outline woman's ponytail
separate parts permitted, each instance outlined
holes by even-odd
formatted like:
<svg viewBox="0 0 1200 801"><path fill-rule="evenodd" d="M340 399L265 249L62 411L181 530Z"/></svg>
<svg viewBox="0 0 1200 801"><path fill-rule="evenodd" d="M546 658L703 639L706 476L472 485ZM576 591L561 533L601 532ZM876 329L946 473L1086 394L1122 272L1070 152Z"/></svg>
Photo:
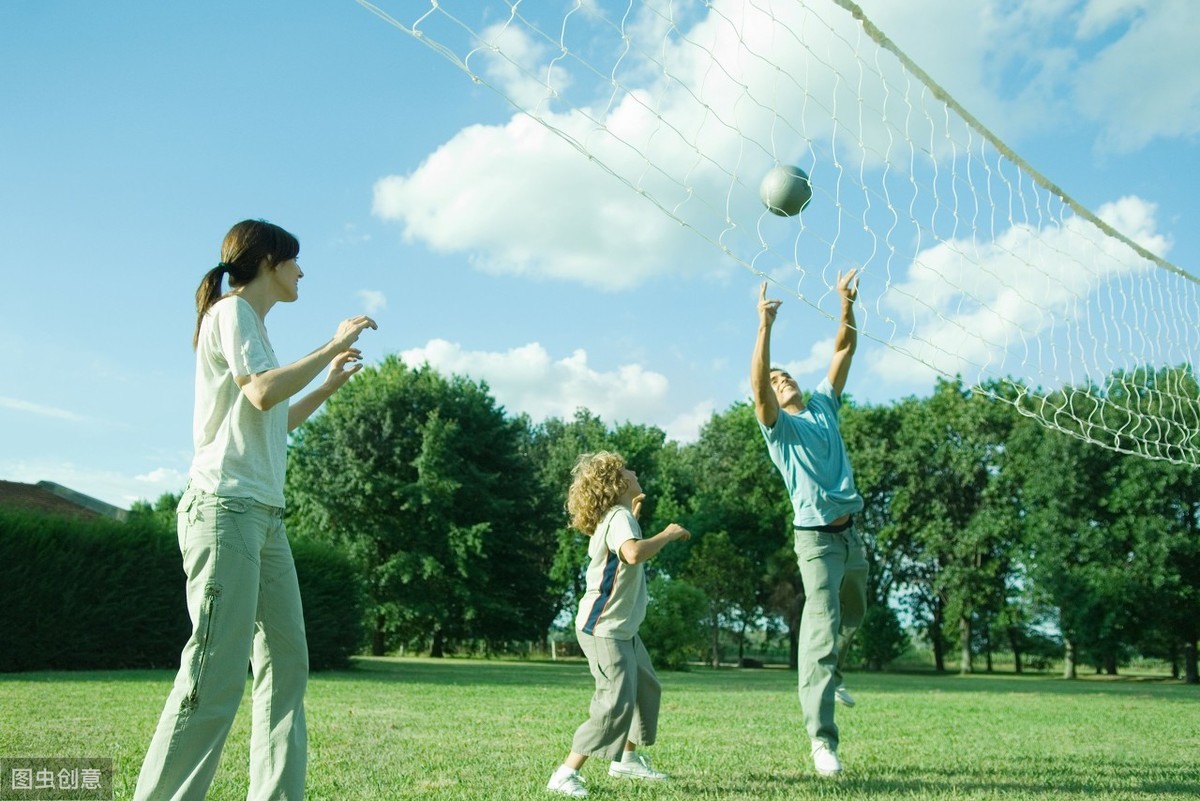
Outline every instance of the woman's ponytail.
<svg viewBox="0 0 1200 801"><path fill-rule="evenodd" d="M222 284L224 276L228 274L230 287L242 287L253 281L263 263L274 265L296 258L299 252L299 243L295 236L280 227L263 220L245 220L234 225L227 234L222 244L221 261L204 275L196 294L197 320L193 338L193 348L197 348L203 317L222 296Z"/></svg>
<svg viewBox="0 0 1200 801"><path fill-rule="evenodd" d="M199 285L196 294L197 319L193 337L193 349L197 348L201 326L204 316L215 302L222 296L222 288L223 278L228 269L228 265L224 262L220 262L217 266L207 272Z"/></svg>

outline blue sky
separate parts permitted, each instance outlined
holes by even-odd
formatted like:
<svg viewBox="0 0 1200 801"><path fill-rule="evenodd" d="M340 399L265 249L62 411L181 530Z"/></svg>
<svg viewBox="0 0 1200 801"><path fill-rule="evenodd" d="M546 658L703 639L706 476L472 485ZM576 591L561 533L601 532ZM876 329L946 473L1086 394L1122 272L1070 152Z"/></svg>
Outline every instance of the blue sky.
<svg viewBox="0 0 1200 801"><path fill-rule="evenodd" d="M301 301L272 311L267 324L281 359L297 358L320 344L344 317L368 310L381 326L361 341L368 362L393 353L487 381L504 407L540 419L588 405L607 420L657 424L678 440L691 440L707 416L745 397L759 278L704 238L708 230L682 205L687 229L628 185L659 191L650 177L617 179L515 113L508 102L427 47L350 0L300 4L281 0L216 0L198 4L10 0L0 5L0 355L0 480L52 480L118 505L182 488L191 454L193 294L230 224L249 216L270 219L300 236ZM861 5L890 39L1037 170L1125 233L1191 273L1200 271L1194 182L1200 167L1200 75L1190 59L1200 11L1190 0L1041 0L990 2L864 0ZM811 384L825 371L831 275L857 261L852 233L831 233L838 196L824 151L779 147L774 154L810 166L818 191L802 222L755 217L736 231L739 243L772 240L753 264L787 290L776 341L778 356ZM869 266L861 290L873 338L859 355L847 391L878 403L932 388L930 366L878 343L904 344L904 331L890 336L884 287L924 297L933 289L899 260ZM500 37L516 64L531 63L580 94L588 88L579 65L510 32ZM516 98L538 104L536 85L479 54L469 66ZM503 2L441 2L481 31L504 21ZM378 2L407 25L429 8L424 2ZM705 8L678 3L681 27L703 25ZM744 158L731 190L748 187L762 170ZM574 3L545 0L528 6L561 17ZM588 58L603 59L602 46L583 38L571 45ZM704 199L721 213L737 204L720 194ZM626 60L624 78L636 83L638 64ZM1023 355L996 362L1018 373ZM459 43L431 18L427 30ZM566 122L567 108L542 107ZM797 273L791 255L814 271Z"/></svg>

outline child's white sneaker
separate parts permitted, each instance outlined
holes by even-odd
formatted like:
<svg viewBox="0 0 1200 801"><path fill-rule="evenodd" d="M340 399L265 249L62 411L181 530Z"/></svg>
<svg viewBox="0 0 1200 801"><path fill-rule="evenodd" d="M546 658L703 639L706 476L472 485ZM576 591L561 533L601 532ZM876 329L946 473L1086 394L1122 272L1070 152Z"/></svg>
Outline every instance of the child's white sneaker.
<svg viewBox="0 0 1200 801"><path fill-rule="evenodd" d="M615 778L621 778L659 781L667 779L668 775L652 768L649 758L636 751L625 751L622 760L610 762L609 775Z"/></svg>

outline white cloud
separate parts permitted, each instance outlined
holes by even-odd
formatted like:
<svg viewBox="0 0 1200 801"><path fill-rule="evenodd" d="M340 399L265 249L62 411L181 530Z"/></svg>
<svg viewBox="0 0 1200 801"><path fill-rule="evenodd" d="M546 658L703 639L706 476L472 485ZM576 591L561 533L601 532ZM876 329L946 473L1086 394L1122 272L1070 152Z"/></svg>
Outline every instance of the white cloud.
<svg viewBox="0 0 1200 801"><path fill-rule="evenodd" d="M1114 337L1106 336L1109 325L1117 332L1130 305L1127 296L1134 291L1121 282L1151 269L1151 264L1083 219L1070 216L1062 226L1037 229L1027 225L1015 225L990 242L955 240L944 242L920 252L902 280L894 281L879 302L878 310L899 333L888 342L894 350L875 351L871 363L874 372L888 382L926 382L931 370L949 375L961 374L968 383L1006 373L1022 374L1049 386L1078 378L1124 361L1116 356L1131 338L1144 338L1142 331L1126 328ZM1102 206L1098 216L1153 252L1166 253L1171 243L1156 231L1156 206L1133 196ZM1075 352L1054 348L1063 341L1089 342ZM1102 326L1088 325L1099 315Z"/></svg>
<svg viewBox="0 0 1200 801"><path fill-rule="evenodd" d="M165 488L158 493L178 491L186 485L188 480L188 474L172 468L160 467L145 474L134 476L135 480L152 487Z"/></svg>
<svg viewBox="0 0 1200 801"><path fill-rule="evenodd" d="M678 265L678 256L664 257L658 244L679 237L678 226L636 196L631 197L611 178L548 129L528 117L516 116L504 127L473 126L465 129L431 155L412 175L383 177L375 186L374 213L385 219L403 221L406 239L423 241L439 252L469 252L474 266L486 272L572 280L601 289L622 289ZM688 242L678 246L686 254Z"/></svg>
<svg viewBox="0 0 1200 801"><path fill-rule="evenodd" d="M1099 146L1120 153L1138 150L1155 138L1186 138L1200 133L1200 71L1194 68L1195 35L1200 29L1200 5L1192 0L1149 0L1120 3L1111 1L1091 3L1080 27L1081 38L1105 33L1114 25L1133 18L1118 38L1081 66L1074 76L1074 89L1081 111L1098 124L1103 132Z"/></svg>
<svg viewBox="0 0 1200 801"><path fill-rule="evenodd" d="M1079 19L1077 32L1080 37L1091 38L1102 34L1114 25L1127 22L1148 6L1153 4L1153 0L1088 0Z"/></svg>
<svg viewBox="0 0 1200 801"><path fill-rule="evenodd" d="M512 26L484 36L504 45L506 57L482 48L487 73L514 102L525 104L558 133L521 114L502 125L475 125L462 129L409 174L385 176L375 183L373 211L381 218L402 223L405 236L442 252L468 253L477 268L491 272L568 280L603 289L625 289L662 274L686 275L723 269L730 256L750 264L764 245L758 225L765 211L757 196L758 179L775 160L811 162L810 140L837 138L847 159L865 158L878 164L891 136L884 126L859 112L859 89L826 67L857 75L853 53L840 43L853 36L854 20L840 9L813 10L806 4L787 4L768 10L736 0L722 0L694 19L673 19L678 28L665 40L662 15L675 12L652 2L627 22L627 42L602 22L594 30L611 38L594 44L601 73L623 84L621 91ZM904 100L880 87L866 85L862 101L901 120ZM927 133L934 118L916 115L904 123L914 140L942 142ZM561 95L547 102L527 76L549 75ZM811 51L797 44L799 30L814 41ZM582 75L593 81L573 92L572 78ZM584 25L594 14L571 16L571 26ZM569 94L575 108L563 104Z"/></svg>
<svg viewBox="0 0 1200 801"><path fill-rule="evenodd" d="M444 373L464 375L487 383L495 399L511 412L524 412L537 421L550 417L569 419L579 407L586 407L608 422L636 421L656 424L672 416L667 377L636 364L621 365L609 371L601 371L589 366L587 352L578 349L564 358L554 359L540 343L531 343L503 352L467 351L457 344L435 338L419 348L404 351L399 355L404 363L413 367L426 363Z"/></svg>
<svg viewBox="0 0 1200 801"><path fill-rule="evenodd" d="M357 292L359 298L363 305L365 314L369 315L373 315L386 309L387 305L387 299L383 292L376 290L368 290L364 289Z"/></svg>
<svg viewBox="0 0 1200 801"><path fill-rule="evenodd" d="M1075 135L1078 110L1072 107L1072 85L1091 55L1072 38L1080 15L1080 0L1015 0L1011 2L962 2L958 0L909 0L901 4L888 0L859 0L867 16L926 73L982 123L1019 151L1021 142L1033 135L1063 136L1066 129Z"/></svg>
<svg viewBox="0 0 1200 801"><path fill-rule="evenodd" d="M921 151L961 155L975 145L951 122L955 139L946 137L944 114L905 79L890 55L877 56L851 16L831 3L758 4L737 0L714 0L703 13L652 0L622 22L623 40L591 7L535 34L509 21L486 29L472 62L504 94L546 123L519 114L501 125L475 125L462 129L409 174L385 176L374 184L374 213L403 225L405 237L444 252L464 253L483 271L572 281L608 290L629 289L657 276L717 271L732 258L757 268L781 222L763 223L757 180L775 159L801 163L812 171L816 195L813 212L835 207L846 223L886 230L887 223L858 212L859 195L900 190L893 202L905 206L904 176ZM1133 148L1155 136L1183 136L1200 129L1200 71L1181 69L1190 31L1200 27L1200 5L1187 0L1093 1L1081 11L1077 0L1039 0L1008 4L921 0L903 4L864 0L866 11L881 28L984 121L1000 121L1009 136L1060 128L1074 95L1104 128L1111 147ZM1102 49L1071 34L1108 32L1123 25ZM867 174L888 162L898 186ZM871 191L855 186L854 172L862 173ZM842 253L851 234L845 230L836 244ZM921 174L922 195L934 179ZM580 64L586 58L604 80Z"/></svg>
<svg viewBox="0 0 1200 801"><path fill-rule="evenodd" d="M885 54L878 58L851 16L827 2L768 4L721 0L680 11L676 4L649 0L622 27L625 39L598 38L565 57L561 49L510 26L487 34L509 57L478 50L487 77L547 124L519 114L501 125L474 125L460 130L409 174L383 177L375 185L374 214L403 225L404 236L440 251L465 253L481 271L571 281L606 290L628 289L655 278L711 273L734 260L766 272L794 263L796 293L807 300L831 289L834 272L851 263L886 272L890 290L866 321L901 351L876 357L881 375L906 379L921 371L903 352L946 372L983 373L1017 366L1046 331L1058 332L1097 283L1083 265L1113 244L1073 224L1056 228L1044 222L1040 197L1012 218L1003 193L1023 191L1024 180L1006 175L977 135L968 136ZM1047 0L970 4L953 0L863 1L868 15L984 122L1002 121L1005 136L1054 131L1089 114L1106 128L1103 146L1129 150L1157 137L1200 132L1200 72L1183 67L1189 32L1200 27L1200 4L1182 0ZM810 167L816 195L801 229L765 214L757 198L757 179L775 158ZM547 34L582 43L595 7ZM829 358L814 351L791 366L798 373L819 371ZM1115 227L1136 235L1148 208L1143 204ZM589 74L575 58L591 58L604 79ZM547 97L543 80L561 93Z"/></svg>
<svg viewBox="0 0 1200 801"><path fill-rule="evenodd" d="M809 353L803 359L780 362L776 362L795 377L825 372L828 370L833 353L834 341L833 336L815 342L811 345Z"/></svg>
<svg viewBox="0 0 1200 801"><path fill-rule="evenodd" d="M0 396L0 407L14 411L73 422L85 422L86 418L73 412L55 407L7 397Z"/></svg>
<svg viewBox="0 0 1200 801"><path fill-rule="evenodd" d="M1200 5L1190 0L1024 0L1020 2L963 3L959 0L913 0L901 4L886 0L860 0L865 11L892 40L987 125L1015 144L1029 133L1060 134L1064 126L1076 126L1081 117L1099 125L1099 139L1086 144L1117 152L1133 152L1156 138L1186 138L1200 132L1200 72L1192 68L1195 32L1200 29Z"/></svg>
<svg viewBox="0 0 1200 801"><path fill-rule="evenodd" d="M506 22L495 24L484 29L481 40L498 55L486 61L485 73L489 79L498 84L504 94L522 107L535 108L552 97L555 91L563 91L570 86L570 75L561 67L553 64L542 66L549 52L545 42L536 42L520 28L511 26Z"/></svg>
<svg viewBox="0 0 1200 801"><path fill-rule="evenodd" d="M682 413L662 427L669 439L681 443L690 443L698 440L702 427L709 422L716 410L715 403L709 399L698 404L691 409Z"/></svg>

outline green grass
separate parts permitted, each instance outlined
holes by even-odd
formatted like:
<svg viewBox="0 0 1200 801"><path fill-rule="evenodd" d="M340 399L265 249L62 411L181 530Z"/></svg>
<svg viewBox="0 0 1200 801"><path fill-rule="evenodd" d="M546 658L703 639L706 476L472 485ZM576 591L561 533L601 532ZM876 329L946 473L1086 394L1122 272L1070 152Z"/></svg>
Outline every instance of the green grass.
<svg viewBox="0 0 1200 801"><path fill-rule="evenodd" d="M660 674L665 689L658 744L648 751L673 778L663 785L617 783L596 759L583 768L594 799L1043 799L1195 799L1200 793L1200 688L1161 679L1082 680L1074 682L1043 676L939 676L932 674L851 674L849 684L859 702L855 709L838 709L845 776L819 780L811 770L791 672L729 669ZM362 659L354 670L313 675L308 695L310 799L463 799L551 799L543 784L568 749L573 731L586 715L592 680L582 662L527 663L415 659ZM166 671L0 674L0 756L96 756L116 759L116 798L128 798L172 678ZM248 695L234 727L209 799L243 799L246 791L249 724Z"/></svg>

